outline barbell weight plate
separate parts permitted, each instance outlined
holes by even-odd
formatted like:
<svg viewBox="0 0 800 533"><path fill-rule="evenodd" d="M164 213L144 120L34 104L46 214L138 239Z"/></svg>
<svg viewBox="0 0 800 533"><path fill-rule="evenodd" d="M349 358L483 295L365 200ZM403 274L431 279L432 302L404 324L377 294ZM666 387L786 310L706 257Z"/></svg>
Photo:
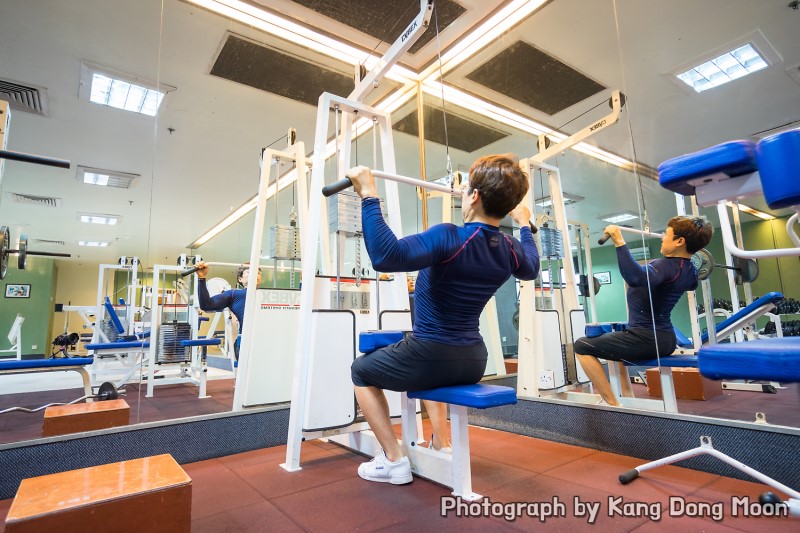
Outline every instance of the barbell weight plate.
<svg viewBox="0 0 800 533"><path fill-rule="evenodd" d="M0 280L4 279L7 273L8 267L8 259L9 255L8 253L10 236L10 232L8 226L0 226Z"/></svg>
<svg viewBox="0 0 800 533"><path fill-rule="evenodd" d="M27 252L28 240L27 236L23 234L20 237L17 254L18 262L17 266L19 270L25 270L27 263Z"/></svg>
<svg viewBox="0 0 800 533"><path fill-rule="evenodd" d="M698 280L702 281L708 278L713 270L714 266L713 258L712 254L705 249L702 249L692 255L691 260L697 271L698 275Z"/></svg>
<svg viewBox="0 0 800 533"><path fill-rule="evenodd" d="M97 399L101 401L114 400L118 398L118 392L116 387L112 383L108 382L104 382L100 387L97 395Z"/></svg>

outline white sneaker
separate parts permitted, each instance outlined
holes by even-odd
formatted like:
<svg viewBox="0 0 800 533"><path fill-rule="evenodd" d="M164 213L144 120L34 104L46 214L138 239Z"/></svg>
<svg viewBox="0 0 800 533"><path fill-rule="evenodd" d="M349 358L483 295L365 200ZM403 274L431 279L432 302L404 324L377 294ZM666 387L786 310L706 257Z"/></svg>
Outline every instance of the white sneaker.
<svg viewBox="0 0 800 533"><path fill-rule="evenodd" d="M390 462L383 451L370 461L361 464L358 469L358 475L362 478L366 480L378 482L387 482L396 485L411 483L413 480L409 459L405 456L395 462Z"/></svg>

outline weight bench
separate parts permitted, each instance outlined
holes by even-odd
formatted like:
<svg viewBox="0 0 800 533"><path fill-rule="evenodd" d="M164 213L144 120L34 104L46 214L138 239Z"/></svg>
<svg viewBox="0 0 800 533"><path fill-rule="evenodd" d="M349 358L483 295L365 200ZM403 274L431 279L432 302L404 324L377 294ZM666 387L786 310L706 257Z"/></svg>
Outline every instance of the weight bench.
<svg viewBox="0 0 800 533"><path fill-rule="evenodd" d="M516 404L517 400L515 389L508 387L482 384L478 383L403 393L401 406L402 444L404 451L408 455L413 473L419 476L452 488L452 494L472 502L483 497L473 492L472 487L468 424L468 408L484 409L498 406ZM451 428L452 454L418 446L418 440L416 419L417 409L417 400L428 400L449 404ZM401 340L405 334L401 331L378 331L374 332L362 332L359 337L359 350L368 353Z"/></svg>
<svg viewBox="0 0 800 533"><path fill-rule="evenodd" d="M124 374L114 385L120 387L128 381L137 369L137 358L131 361L123 361L122 355L138 354L140 358L150 345L149 341L150 331L146 331L138 335L124 336L112 342L99 342L84 344L86 349L99 359L108 355L114 356L122 365ZM125 329L111 303L110 299L106 296L103 304L117 333L121 335L125 333Z"/></svg>
<svg viewBox="0 0 800 533"><path fill-rule="evenodd" d="M46 359L21 360L0 361L0 375L21 374L43 372L72 371L79 373L83 381L83 387L86 395L92 395L91 380L85 366L93 364L94 357L74 357L72 358Z"/></svg>
<svg viewBox="0 0 800 533"><path fill-rule="evenodd" d="M776 292L770 292L754 301L749 305L741 309L725 320L716 325L716 337L718 340L727 338L736 331L766 314L772 312L784 298L783 294ZM702 344L708 344L708 333L704 332L701 338Z"/></svg>

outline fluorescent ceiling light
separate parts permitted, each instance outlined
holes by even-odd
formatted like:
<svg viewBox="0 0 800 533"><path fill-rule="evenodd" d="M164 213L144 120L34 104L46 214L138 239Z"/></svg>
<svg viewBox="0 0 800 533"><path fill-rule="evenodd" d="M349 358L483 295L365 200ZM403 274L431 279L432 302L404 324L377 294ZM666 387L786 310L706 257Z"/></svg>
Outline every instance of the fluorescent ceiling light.
<svg viewBox="0 0 800 533"><path fill-rule="evenodd" d="M131 187L139 176L138 174L127 173L118 171L108 170L89 167L79 165L76 175L76 179L81 183L92 185L104 186L127 189Z"/></svg>
<svg viewBox="0 0 800 533"><path fill-rule="evenodd" d="M110 242L108 241L87 241L82 240L78 241L79 246L94 247L105 247L109 246Z"/></svg>
<svg viewBox="0 0 800 533"><path fill-rule="evenodd" d="M638 215L630 211L623 211L623 212L606 215L599 218L612 224L617 224L622 222L639 218Z"/></svg>
<svg viewBox="0 0 800 533"><path fill-rule="evenodd" d="M95 73L92 78L90 102L135 112L150 116L155 116L165 94L158 91L132 84L123 80L115 79L101 74Z"/></svg>
<svg viewBox="0 0 800 533"><path fill-rule="evenodd" d="M99 214L95 214L79 213L78 218L81 222L95 224L112 225L116 225L120 221L121 217L116 215Z"/></svg>
<svg viewBox="0 0 800 533"><path fill-rule="evenodd" d="M737 208L741 211L764 220L774 220L776 217L767 213L760 211L743 204L739 203ZM736 208L738 205L732 202L727 202L727 206L731 208Z"/></svg>
<svg viewBox="0 0 800 533"><path fill-rule="evenodd" d="M677 75L679 79L694 89L698 93L724 84L770 66L757 52L750 43L705 62Z"/></svg>
<svg viewBox="0 0 800 533"><path fill-rule="evenodd" d="M160 84L106 67L88 62L81 61L79 98L86 101L150 116L155 116L167 92L176 88Z"/></svg>

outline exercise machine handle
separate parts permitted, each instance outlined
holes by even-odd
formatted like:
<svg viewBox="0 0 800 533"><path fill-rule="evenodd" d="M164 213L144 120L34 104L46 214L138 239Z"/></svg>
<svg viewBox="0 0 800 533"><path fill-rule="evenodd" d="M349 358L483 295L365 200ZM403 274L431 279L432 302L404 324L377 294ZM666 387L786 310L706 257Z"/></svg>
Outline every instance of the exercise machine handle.
<svg viewBox="0 0 800 533"><path fill-rule="evenodd" d="M352 186L353 184L350 178L345 178L322 188L322 193L324 197L329 197L348 188Z"/></svg>
<svg viewBox="0 0 800 533"><path fill-rule="evenodd" d="M603 233L605 234L598 240L598 244L601 245L605 244L611 237L611 235L607 233Z"/></svg>
<svg viewBox="0 0 800 533"><path fill-rule="evenodd" d="M181 277L185 277L194 273L198 270L198 267L194 267L190 268L181 272L180 275Z"/></svg>

